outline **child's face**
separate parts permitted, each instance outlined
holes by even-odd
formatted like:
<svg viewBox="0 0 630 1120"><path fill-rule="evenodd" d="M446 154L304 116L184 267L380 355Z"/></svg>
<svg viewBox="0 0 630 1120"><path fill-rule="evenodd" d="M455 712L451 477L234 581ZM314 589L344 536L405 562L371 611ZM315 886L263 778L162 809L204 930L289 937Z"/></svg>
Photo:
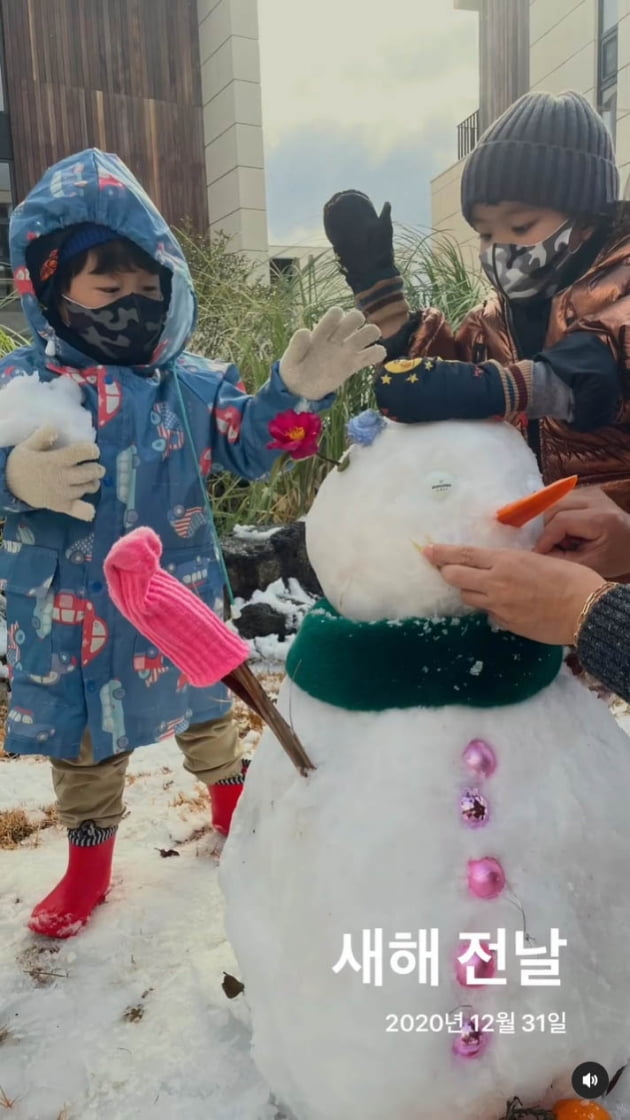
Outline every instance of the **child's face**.
<svg viewBox="0 0 630 1120"><path fill-rule="evenodd" d="M65 294L67 298L87 308L98 309L127 296L137 294L157 300L163 299L159 276L142 269L106 274L96 271L98 260L96 253L90 251L83 270L73 278Z"/></svg>
<svg viewBox="0 0 630 1120"><path fill-rule="evenodd" d="M545 208L518 203L502 202L496 205L486 205L478 204L474 207L473 216L474 225L479 235L482 249L497 244L515 244L521 246L531 246L543 241L566 223L568 216L560 212Z"/></svg>

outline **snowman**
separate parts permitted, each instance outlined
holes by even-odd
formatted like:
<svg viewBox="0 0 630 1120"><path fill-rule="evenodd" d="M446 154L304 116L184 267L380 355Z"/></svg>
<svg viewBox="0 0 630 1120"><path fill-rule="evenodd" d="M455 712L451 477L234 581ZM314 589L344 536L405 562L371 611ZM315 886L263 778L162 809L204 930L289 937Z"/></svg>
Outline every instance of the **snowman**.
<svg viewBox="0 0 630 1120"><path fill-rule="evenodd" d="M316 769L304 777L292 768L272 733L266 732L255 755L223 855L221 874L226 903L226 929L237 959L252 1024L254 1060L278 1101L298 1120L499 1120L511 1098L548 1109L572 1093L572 1071L584 1061L599 1062L612 1077L630 1058L630 894L626 881L630 844L630 743L605 706L563 667L563 651L511 636L467 608L422 555L422 546L432 542L532 549L542 525L530 515L542 483L533 455L518 432L502 422L397 425L373 414L350 427L356 442L321 487L307 518L307 550L326 597L307 615L289 655L278 706L296 731Z"/></svg>

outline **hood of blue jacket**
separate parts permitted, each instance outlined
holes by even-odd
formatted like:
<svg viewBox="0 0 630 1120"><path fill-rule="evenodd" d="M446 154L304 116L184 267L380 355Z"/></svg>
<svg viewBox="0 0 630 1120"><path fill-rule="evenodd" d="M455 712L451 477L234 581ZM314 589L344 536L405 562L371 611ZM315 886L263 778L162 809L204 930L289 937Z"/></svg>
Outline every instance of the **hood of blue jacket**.
<svg viewBox="0 0 630 1120"><path fill-rule="evenodd" d="M117 156L90 149L63 160L49 169L23 202L14 210L10 224L11 264L23 309L36 341L43 350L53 333L40 305L28 270L26 252L33 240L80 223L92 222L108 226L143 249L172 273L172 287L169 307L155 365L164 365L175 358L184 350L196 324L197 305L191 276L182 250L168 225L136 178ZM61 344L58 351L72 364L90 365L91 360Z"/></svg>

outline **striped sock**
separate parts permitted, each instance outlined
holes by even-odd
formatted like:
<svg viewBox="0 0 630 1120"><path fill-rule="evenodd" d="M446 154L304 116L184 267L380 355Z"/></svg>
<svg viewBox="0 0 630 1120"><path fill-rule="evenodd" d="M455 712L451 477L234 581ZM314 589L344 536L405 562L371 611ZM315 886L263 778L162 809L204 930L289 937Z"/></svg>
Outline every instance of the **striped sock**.
<svg viewBox="0 0 630 1120"><path fill-rule="evenodd" d="M100 828L92 821L84 821L77 829L68 829L68 838L70 843L75 846L85 848L98 846L110 839L115 835L118 827Z"/></svg>
<svg viewBox="0 0 630 1120"><path fill-rule="evenodd" d="M221 780L215 783L217 785L238 785L244 783L246 773L251 761L250 759L243 759L240 772L230 777Z"/></svg>

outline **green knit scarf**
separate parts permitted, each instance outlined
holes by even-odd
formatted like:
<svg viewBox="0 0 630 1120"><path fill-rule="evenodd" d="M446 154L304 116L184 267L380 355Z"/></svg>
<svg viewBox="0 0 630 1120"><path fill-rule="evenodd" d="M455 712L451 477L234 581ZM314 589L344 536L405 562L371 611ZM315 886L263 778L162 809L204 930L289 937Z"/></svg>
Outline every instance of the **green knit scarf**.
<svg viewBox="0 0 630 1120"><path fill-rule="evenodd" d="M496 707L525 701L549 685L559 673L564 655L561 647L543 645L492 628L483 613L437 620L419 619L357 623L340 616L327 600L321 600L305 617L287 658L287 675L306 693L333 706L354 711L377 711L416 707L436 708L451 705L465 705L476 708Z"/></svg>

